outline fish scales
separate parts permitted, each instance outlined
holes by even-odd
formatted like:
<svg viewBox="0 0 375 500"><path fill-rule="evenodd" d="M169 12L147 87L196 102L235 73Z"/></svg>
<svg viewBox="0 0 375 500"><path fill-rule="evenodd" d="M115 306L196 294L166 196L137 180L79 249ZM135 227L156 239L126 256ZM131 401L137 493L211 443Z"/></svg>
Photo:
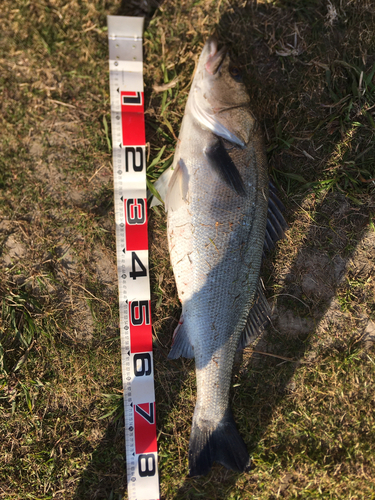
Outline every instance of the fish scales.
<svg viewBox="0 0 375 500"><path fill-rule="evenodd" d="M179 296L183 306L183 325L194 348L197 376L198 402L202 399L207 412L221 419L226 409L234 355L257 288L267 215L268 179L261 139L241 150L229 150L229 155L233 158L247 188L247 197L240 197L206 166L202 151L211 138L212 132L200 130L199 140L194 139L193 118L188 115L186 121L186 133L176 156L183 158L189 174L189 202L187 206L176 211L170 211L168 217L168 233L171 261L175 274ZM211 381L216 378L220 380L220 387L215 389Z"/></svg>
<svg viewBox="0 0 375 500"><path fill-rule="evenodd" d="M164 174L155 185L164 199L167 212L169 249L179 297L182 304L182 315L174 334L174 341L169 357L195 357L197 395L189 446L189 467L191 476L206 474L215 460L236 471L246 470L249 464L249 456L245 445L236 428L229 405L229 397L234 357L256 298L262 294L259 290L259 275L266 232L269 182L262 135L249 106L250 100L237 69L233 64L226 49L217 50L217 41L209 38L202 52L187 103L172 168ZM278 220L283 221L282 216L277 212ZM242 336L241 345L247 344Z"/></svg>

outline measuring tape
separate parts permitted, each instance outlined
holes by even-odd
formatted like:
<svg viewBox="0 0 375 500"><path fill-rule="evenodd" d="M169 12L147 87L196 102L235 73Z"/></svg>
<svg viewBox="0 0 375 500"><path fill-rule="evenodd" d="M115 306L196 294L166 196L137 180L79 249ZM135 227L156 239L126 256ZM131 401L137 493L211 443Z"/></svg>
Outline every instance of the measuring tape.
<svg viewBox="0 0 375 500"><path fill-rule="evenodd" d="M146 171L142 37L144 19L135 17L107 16L108 27L111 113L113 159L117 259L119 288L121 354L124 400L126 457L129 500L159 500L159 481L158 477L152 339L148 251Z"/></svg>

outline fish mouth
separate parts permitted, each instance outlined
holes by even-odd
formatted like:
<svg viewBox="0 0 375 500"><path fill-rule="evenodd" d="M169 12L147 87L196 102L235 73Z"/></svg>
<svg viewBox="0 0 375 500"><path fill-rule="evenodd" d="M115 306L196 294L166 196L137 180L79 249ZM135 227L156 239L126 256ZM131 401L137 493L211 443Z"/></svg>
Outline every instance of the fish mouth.
<svg viewBox="0 0 375 500"><path fill-rule="evenodd" d="M226 56L227 52L227 48L224 46L218 51L218 44L216 38L212 38L207 42L209 43L210 51L207 62L206 61L205 68L209 74L214 75L219 71L222 64Z"/></svg>

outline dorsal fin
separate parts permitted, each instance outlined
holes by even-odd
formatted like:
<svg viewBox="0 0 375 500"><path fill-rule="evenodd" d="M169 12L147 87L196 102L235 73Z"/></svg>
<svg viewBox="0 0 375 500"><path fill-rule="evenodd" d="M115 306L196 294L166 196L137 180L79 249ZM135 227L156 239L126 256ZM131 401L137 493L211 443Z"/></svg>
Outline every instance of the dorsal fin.
<svg viewBox="0 0 375 500"><path fill-rule="evenodd" d="M254 303L249 313L246 325L241 335L238 348L243 349L251 343L255 341L257 337L261 334L270 321L270 316L271 312L270 307L264 295L261 279L259 281Z"/></svg>
<svg viewBox="0 0 375 500"><path fill-rule="evenodd" d="M263 256L274 248L276 242L280 239L284 238L285 232L288 228L288 226L282 214L282 210L284 210L284 207L282 203L279 199L277 195L276 189L272 182L269 182L269 189L268 214L265 238L263 252Z"/></svg>

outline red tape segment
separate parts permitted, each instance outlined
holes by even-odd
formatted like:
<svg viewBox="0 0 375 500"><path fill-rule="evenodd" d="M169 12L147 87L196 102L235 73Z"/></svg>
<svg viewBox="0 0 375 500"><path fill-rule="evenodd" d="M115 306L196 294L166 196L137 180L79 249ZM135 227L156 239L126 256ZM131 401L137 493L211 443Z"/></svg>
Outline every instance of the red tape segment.
<svg viewBox="0 0 375 500"><path fill-rule="evenodd" d="M131 321L130 328L130 345L132 353L138 353L146 351L152 351L152 334L151 319L150 300L142 300L140 301L135 301L129 302L129 316Z"/></svg>
<svg viewBox="0 0 375 500"><path fill-rule="evenodd" d="M143 404L134 405L134 409L135 437L136 454L143 454L157 451L156 434L155 411L155 403L145 403Z"/></svg>
<svg viewBox="0 0 375 500"><path fill-rule="evenodd" d="M147 199L143 198L130 198L124 200L124 206L126 225L125 229L126 247L126 251L137 250L148 250L148 241L147 218Z"/></svg>
<svg viewBox="0 0 375 500"><path fill-rule="evenodd" d="M145 134L144 111L144 105L143 92L129 91L121 91L121 107L122 127L123 145L125 146L137 144L145 144Z"/></svg>

